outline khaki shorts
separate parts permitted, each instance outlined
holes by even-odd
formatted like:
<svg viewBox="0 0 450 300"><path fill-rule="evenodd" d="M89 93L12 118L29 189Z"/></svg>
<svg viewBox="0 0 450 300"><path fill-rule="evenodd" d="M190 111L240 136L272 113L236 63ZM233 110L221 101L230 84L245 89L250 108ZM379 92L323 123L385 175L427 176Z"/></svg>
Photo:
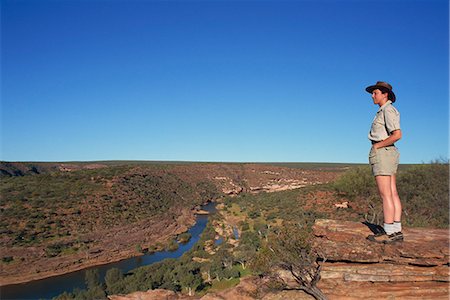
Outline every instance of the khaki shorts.
<svg viewBox="0 0 450 300"><path fill-rule="evenodd" d="M389 147L384 147L377 149L375 149L372 147L369 153L369 162L371 166L372 170L374 176L385 175L396 175L399 162L399 157L400 155L398 149L394 146L387 146Z"/></svg>

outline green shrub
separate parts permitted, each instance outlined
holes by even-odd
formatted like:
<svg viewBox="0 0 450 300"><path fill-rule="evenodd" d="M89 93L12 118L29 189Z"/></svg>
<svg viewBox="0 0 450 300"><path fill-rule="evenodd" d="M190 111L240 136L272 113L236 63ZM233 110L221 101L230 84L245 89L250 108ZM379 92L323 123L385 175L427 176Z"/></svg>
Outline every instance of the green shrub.
<svg viewBox="0 0 450 300"><path fill-rule="evenodd" d="M47 247L45 250L47 257L55 257L59 255L62 251L63 249L63 245L58 243L57 244L53 244L48 246Z"/></svg>
<svg viewBox="0 0 450 300"><path fill-rule="evenodd" d="M369 197L373 195L377 194L377 189L375 181L373 176L369 167L357 167L349 170L343 175L336 180L332 185L335 190L339 193L344 193L348 197L353 198L358 196L365 197Z"/></svg>
<svg viewBox="0 0 450 300"><path fill-rule="evenodd" d="M177 238L178 242L182 243L180 244L184 244L188 242L189 242L190 238L191 240L192 235L188 232L184 232L184 233L179 234Z"/></svg>
<svg viewBox="0 0 450 300"><path fill-rule="evenodd" d="M260 212L255 210L251 211L248 214L248 215L251 219L255 219L261 216Z"/></svg>
<svg viewBox="0 0 450 300"><path fill-rule="evenodd" d="M175 251L179 248L179 244L174 240L171 240L166 247L166 250L169 251Z"/></svg>
<svg viewBox="0 0 450 300"><path fill-rule="evenodd" d="M240 221L239 224L238 224L241 230L242 231L246 231L250 229L249 224L249 223L244 221Z"/></svg>
<svg viewBox="0 0 450 300"><path fill-rule="evenodd" d="M106 289L109 294L116 294L121 292L122 290L122 286L121 288L120 283L124 277L124 276L121 270L117 268L112 268L107 271L104 279L105 281Z"/></svg>
<svg viewBox="0 0 450 300"><path fill-rule="evenodd" d="M448 162L432 162L434 163L413 166L399 172L397 176L397 188L402 203L403 213L402 217L405 225L415 227L430 227L449 228L449 166ZM367 202L367 209L366 218L378 224L382 221L382 210L381 206L382 202L378 194L375 180L368 167L355 168L348 171L332 184L336 192L350 198L354 198L359 197L359 200Z"/></svg>
<svg viewBox="0 0 450 300"><path fill-rule="evenodd" d="M135 251L140 253L144 253L142 246L140 244L136 244L135 247Z"/></svg>
<svg viewBox="0 0 450 300"><path fill-rule="evenodd" d="M437 162L432 164L415 166L401 173L397 181L398 192L402 202L404 214L403 214L406 225L418 227L425 226L444 228L448 228L449 224L449 164Z"/></svg>

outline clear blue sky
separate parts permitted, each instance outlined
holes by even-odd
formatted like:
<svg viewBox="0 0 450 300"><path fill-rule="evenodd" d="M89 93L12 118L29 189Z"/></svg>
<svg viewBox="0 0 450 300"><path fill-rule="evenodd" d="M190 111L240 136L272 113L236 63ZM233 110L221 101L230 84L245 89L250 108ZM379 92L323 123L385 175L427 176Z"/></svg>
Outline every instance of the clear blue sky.
<svg viewBox="0 0 450 300"><path fill-rule="evenodd" d="M263 162L350 162L365 163L370 146L367 135L377 108L364 88L380 80L391 82L397 97L396 107L400 111L403 138L398 144L402 163L419 163L448 157L449 137L449 5L447 0L401 1L312 0L294 1L55 1L1 0L1 160L12 161L133 160L165 160Z"/></svg>

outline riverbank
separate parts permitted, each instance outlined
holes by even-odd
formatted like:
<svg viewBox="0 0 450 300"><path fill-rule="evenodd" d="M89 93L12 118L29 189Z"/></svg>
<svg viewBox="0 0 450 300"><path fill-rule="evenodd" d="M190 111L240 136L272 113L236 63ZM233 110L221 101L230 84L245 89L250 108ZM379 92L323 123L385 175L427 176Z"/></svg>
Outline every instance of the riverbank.
<svg viewBox="0 0 450 300"><path fill-rule="evenodd" d="M2 249L2 255L5 256L20 250L25 260L20 262L2 263L0 286L4 286L28 282L69 273L92 267L111 263L134 257L139 257L149 251L156 251L163 250L166 244L178 235L186 231L195 224L196 217L195 210L183 209L176 220L168 220L162 216L154 219L101 231L94 232L82 238L94 241L89 249L75 253L50 258L45 256L45 249L41 247Z"/></svg>

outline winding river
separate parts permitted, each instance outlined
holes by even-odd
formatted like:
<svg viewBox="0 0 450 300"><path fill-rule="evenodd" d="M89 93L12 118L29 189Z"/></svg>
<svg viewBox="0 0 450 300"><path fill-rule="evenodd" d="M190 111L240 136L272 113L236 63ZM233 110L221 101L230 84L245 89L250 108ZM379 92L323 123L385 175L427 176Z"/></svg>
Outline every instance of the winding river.
<svg viewBox="0 0 450 300"><path fill-rule="evenodd" d="M66 291L69 292L76 288L85 289L84 279L86 270L91 269L99 269L100 278L103 279L108 269L115 268L119 268L124 274L133 269L161 261L167 258L177 258L187 251L191 249L194 244L199 240L201 234L205 228L208 220L208 215L197 215L195 225L188 230L192 237L186 244L179 244L178 250L172 252L166 251L162 251L122 260L117 262L92 267L74 272L52 277L20 284L8 285L0 288L0 299L50 299ZM211 213L215 212L215 203L209 203L201 208Z"/></svg>

